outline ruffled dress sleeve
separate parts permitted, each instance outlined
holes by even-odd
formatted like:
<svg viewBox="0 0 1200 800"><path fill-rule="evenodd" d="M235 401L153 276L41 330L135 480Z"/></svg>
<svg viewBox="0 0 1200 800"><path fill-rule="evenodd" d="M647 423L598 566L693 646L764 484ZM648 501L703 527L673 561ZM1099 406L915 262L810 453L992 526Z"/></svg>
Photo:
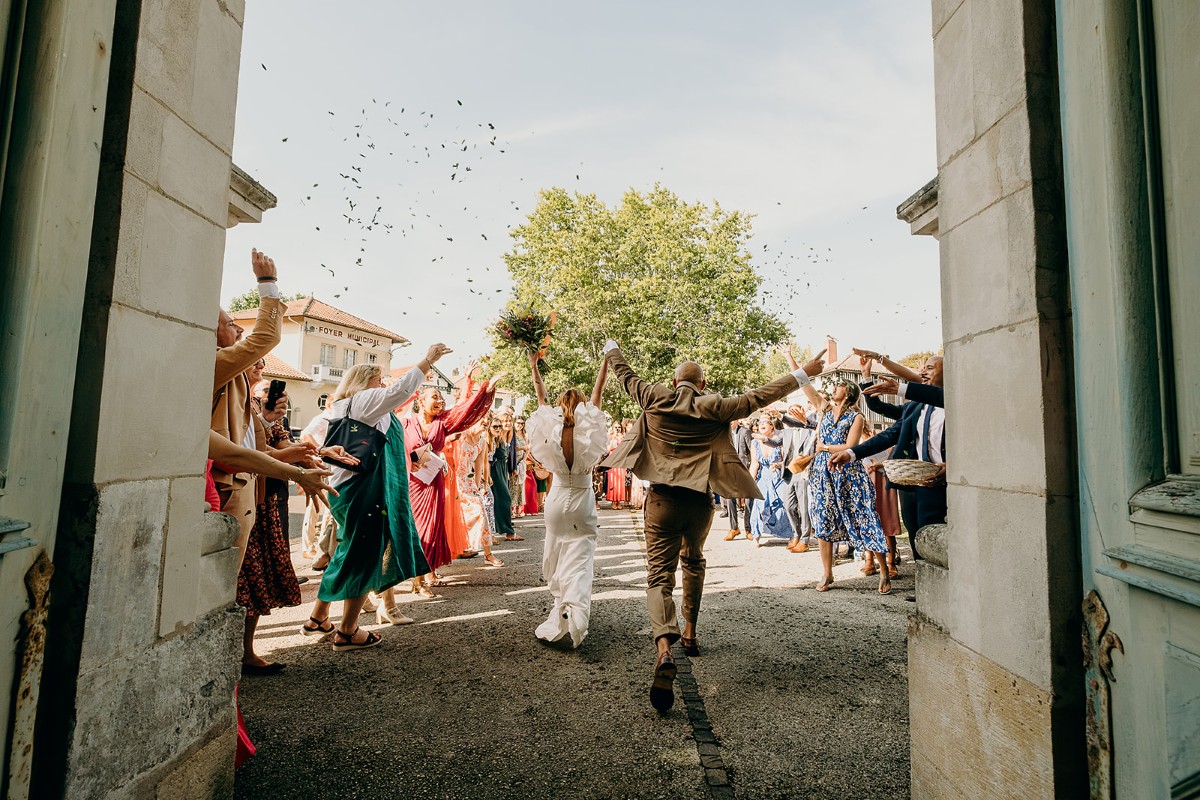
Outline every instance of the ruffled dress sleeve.
<svg viewBox="0 0 1200 800"><path fill-rule="evenodd" d="M608 450L607 419L603 411L591 403L586 401L575 408L575 446L574 469L576 473L591 470L604 456Z"/></svg>
<svg viewBox="0 0 1200 800"><path fill-rule="evenodd" d="M561 445L562 423L562 411L556 406L541 406L526 420L526 435L528 446L535 459L551 472L560 475L568 473Z"/></svg>
<svg viewBox="0 0 1200 800"><path fill-rule="evenodd" d="M469 392L470 388L469 384L462 400L444 412L441 416L446 435L452 434L467 430L482 418L490 408L495 395L495 391L490 382L485 382L484 388L472 396Z"/></svg>

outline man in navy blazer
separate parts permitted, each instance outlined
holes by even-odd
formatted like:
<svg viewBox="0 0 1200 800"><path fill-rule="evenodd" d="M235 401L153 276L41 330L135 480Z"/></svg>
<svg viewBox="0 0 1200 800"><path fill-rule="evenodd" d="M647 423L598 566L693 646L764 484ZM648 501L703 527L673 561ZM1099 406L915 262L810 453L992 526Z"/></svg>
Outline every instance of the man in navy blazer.
<svg viewBox="0 0 1200 800"><path fill-rule="evenodd" d="M898 486L901 511L915 557L920 558L913 534L923 526L945 522L946 514L944 390L942 386L943 358L936 356L930 358L922 374L925 383L911 382L899 388L888 378L868 388L872 395L897 394L908 401L901 407L877 401L869 405L872 409L886 416L898 419L891 427L854 447L833 456L829 464L834 467L894 448L890 458L924 460L941 465L941 472L918 487Z"/></svg>

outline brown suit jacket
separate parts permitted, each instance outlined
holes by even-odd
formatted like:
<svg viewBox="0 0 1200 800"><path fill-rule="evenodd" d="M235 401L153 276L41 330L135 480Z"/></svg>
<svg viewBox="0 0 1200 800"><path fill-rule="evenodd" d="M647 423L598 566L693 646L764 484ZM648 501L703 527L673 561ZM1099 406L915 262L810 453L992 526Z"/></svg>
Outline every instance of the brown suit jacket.
<svg viewBox="0 0 1200 800"><path fill-rule="evenodd" d="M250 389L244 372L258 360L271 351L280 341L283 303L278 299L265 297L260 300L259 312L253 330L240 341L228 347L217 349L215 369L211 429L240 446L251 421L251 413L249 405ZM228 492L244 486L248 478L226 472L214 464L213 477L219 491Z"/></svg>
<svg viewBox="0 0 1200 800"><path fill-rule="evenodd" d="M627 437L603 462L602 466L631 468L639 478L655 483L683 487L700 492L715 491L724 497L761 498L761 493L734 449L729 430L729 423L785 396L799 387L795 377L788 375L739 396L726 398L714 393L701 393L694 385L684 382L675 387L648 383L635 374L618 349L609 355L611 369L627 392L643 410L633 434Z"/></svg>

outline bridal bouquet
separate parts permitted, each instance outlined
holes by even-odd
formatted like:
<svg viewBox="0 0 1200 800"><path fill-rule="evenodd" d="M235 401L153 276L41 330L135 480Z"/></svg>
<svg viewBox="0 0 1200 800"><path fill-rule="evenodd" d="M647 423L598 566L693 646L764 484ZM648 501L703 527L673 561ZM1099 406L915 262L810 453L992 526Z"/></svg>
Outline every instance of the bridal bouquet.
<svg viewBox="0 0 1200 800"><path fill-rule="evenodd" d="M548 349L557 315L552 311L548 314L543 314L528 305L522 305L503 311L495 327L496 331L505 342L529 352L536 353L539 359L544 357Z"/></svg>

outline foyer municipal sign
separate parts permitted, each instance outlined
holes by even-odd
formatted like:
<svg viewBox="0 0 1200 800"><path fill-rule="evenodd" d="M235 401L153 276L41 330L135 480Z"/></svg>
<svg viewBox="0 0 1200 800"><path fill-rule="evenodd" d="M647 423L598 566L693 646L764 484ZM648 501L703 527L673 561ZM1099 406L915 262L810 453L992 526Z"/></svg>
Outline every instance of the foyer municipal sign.
<svg viewBox="0 0 1200 800"><path fill-rule="evenodd" d="M308 331L333 338L349 340L361 345L371 347L381 347L383 343L380 338L349 329L342 328L322 323L308 325Z"/></svg>

